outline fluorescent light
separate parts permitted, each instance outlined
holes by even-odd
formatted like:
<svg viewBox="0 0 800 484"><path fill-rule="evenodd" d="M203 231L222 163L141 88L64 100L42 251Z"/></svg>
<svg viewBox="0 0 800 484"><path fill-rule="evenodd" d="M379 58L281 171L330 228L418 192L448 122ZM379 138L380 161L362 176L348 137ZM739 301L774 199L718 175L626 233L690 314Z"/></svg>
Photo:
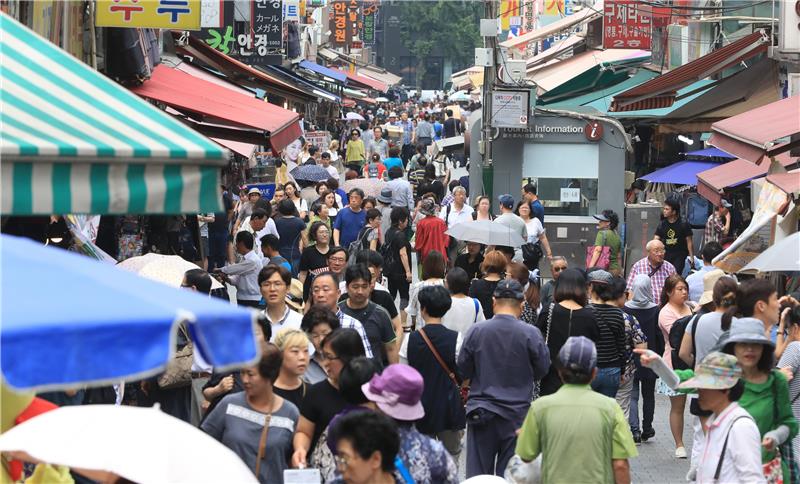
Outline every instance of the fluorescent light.
<svg viewBox="0 0 800 484"><path fill-rule="evenodd" d="M683 135L678 135L677 139L682 142L690 146L693 145L694 141L691 139Z"/></svg>

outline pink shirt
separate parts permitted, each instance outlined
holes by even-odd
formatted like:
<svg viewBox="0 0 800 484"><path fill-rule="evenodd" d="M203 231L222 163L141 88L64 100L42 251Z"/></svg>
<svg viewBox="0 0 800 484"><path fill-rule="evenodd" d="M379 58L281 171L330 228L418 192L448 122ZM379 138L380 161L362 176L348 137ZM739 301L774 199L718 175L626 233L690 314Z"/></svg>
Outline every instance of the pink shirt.
<svg viewBox="0 0 800 484"><path fill-rule="evenodd" d="M673 349L670 345L669 340L669 333L675 321L687 315L691 314L691 308L687 305L685 305L685 313L683 314L679 313L675 307L670 304L666 304L659 312L658 323L663 335L665 343L665 351L662 356L667 365L672 369L671 354Z"/></svg>

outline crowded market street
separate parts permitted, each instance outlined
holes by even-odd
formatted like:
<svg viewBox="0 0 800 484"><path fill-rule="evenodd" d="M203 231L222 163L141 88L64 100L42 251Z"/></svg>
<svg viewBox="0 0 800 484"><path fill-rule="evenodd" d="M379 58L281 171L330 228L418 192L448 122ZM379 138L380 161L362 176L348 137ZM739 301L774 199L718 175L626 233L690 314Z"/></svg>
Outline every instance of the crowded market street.
<svg viewBox="0 0 800 484"><path fill-rule="evenodd" d="M266 484L800 483L800 0L58 0L0 0L0 483L89 484L255 483Z"/></svg>

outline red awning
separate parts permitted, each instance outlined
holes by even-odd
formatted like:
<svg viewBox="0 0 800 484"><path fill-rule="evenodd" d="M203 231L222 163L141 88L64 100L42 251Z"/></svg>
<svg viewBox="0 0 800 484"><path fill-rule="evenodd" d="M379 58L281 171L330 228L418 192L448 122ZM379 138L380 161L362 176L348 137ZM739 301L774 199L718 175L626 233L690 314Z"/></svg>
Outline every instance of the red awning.
<svg viewBox="0 0 800 484"><path fill-rule="evenodd" d="M775 185L788 194L792 195L800 193L800 171L794 170L795 171L784 173L777 173L766 176L767 181Z"/></svg>
<svg viewBox="0 0 800 484"><path fill-rule="evenodd" d="M348 85L356 84L356 87L361 87L369 89L373 89L383 93L388 92L388 86L383 82L364 76L357 74L352 74L345 70L335 68L333 69L346 75L348 79Z"/></svg>
<svg viewBox="0 0 800 484"><path fill-rule="evenodd" d="M792 97L783 99L712 124L712 134L709 143L727 152L758 164L766 156L770 156L787 151L792 147L790 143L777 144L777 140L800 133L800 94Z"/></svg>
<svg viewBox="0 0 800 484"><path fill-rule="evenodd" d="M246 95L235 92L225 87L198 78L162 64L157 66L149 80L131 90L140 96L161 102L184 113L192 113L194 118L200 117L202 121L225 124L243 128L253 128L264 131L269 135L269 142L274 151L279 151L302 135L298 114Z"/></svg>
<svg viewBox="0 0 800 484"><path fill-rule="evenodd" d="M697 59L614 96L613 102L610 110L617 112L670 107L674 103L678 90L710 76L743 60L765 52L770 42L769 36L762 30L758 30L723 47Z"/></svg>
<svg viewBox="0 0 800 484"><path fill-rule="evenodd" d="M729 187L734 187L767 174L769 168L768 164L757 165L743 159L737 159L697 174L697 192L715 205L719 205L723 190ZM798 158L791 158L788 153L784 153L775 157L784 167L798 162Z"/></svg>

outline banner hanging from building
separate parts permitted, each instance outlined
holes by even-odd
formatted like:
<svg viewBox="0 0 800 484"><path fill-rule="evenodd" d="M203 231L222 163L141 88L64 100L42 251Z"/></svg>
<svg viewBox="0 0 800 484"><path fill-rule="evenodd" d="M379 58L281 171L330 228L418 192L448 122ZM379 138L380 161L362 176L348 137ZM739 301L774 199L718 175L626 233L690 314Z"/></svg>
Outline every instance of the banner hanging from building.
<svg viewBox="0 0 800 484"><path fill-rule="evenodd" d="M329 41L335 47L351 46L355 37L362 41L361 36L363 28L363 12L362 3L373 3L371 2L363 2L359 0L334 0L331 4L330 25L331 35ZM373 29L373 42L374 40L374 27Z"/></svg>
<svg viewBox="0 0 800 484"><path fill-rule="evenodd" d="M603 27L603 47L608 49L612 48L621 49L634 49L651 50L652 24L652 9L648 6L634 0L606 0L604 4Z"/></svg>
<svg viewBox="0 0 800 484"><path fill-rule="evenodd" d="M283 6L281 0L251 0L249 10L239 11L235 10L235 4L231 1L224 1L223 7L218 16L219 27L213 28L203 28L197 36L213 48L240 61L250 65L280 65L282 61L283 33Z"/></svg>
<svg viewBox="0 0 800 484"><path fill-rule="evenodd" d="M96 26L105 27L152 28L186 30L201 30L201 0L97 0L96 7Z"/></svg>
<svg viewBox="0 0 800 484"><path fill-rule="evenodd" d="M364 44L373 45L376 40L376 35L375 31L377 20L379 0L366 0L363 4L362 26L361 35Z"/></svg>

